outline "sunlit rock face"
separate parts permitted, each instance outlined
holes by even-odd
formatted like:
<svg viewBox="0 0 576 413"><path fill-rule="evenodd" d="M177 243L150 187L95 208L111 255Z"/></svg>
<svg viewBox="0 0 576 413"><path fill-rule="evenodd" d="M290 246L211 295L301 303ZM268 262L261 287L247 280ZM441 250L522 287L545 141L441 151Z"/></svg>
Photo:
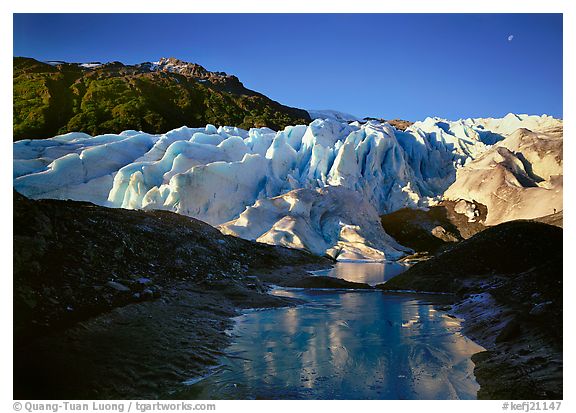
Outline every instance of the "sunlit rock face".
<svg viewBox="0 0 576 413"><path fill-rule="evenodd" d="M536 143L552 128L561 129L562 121L546 116L509 115L501 119L467 119L454 122L436 118L414 123L404 131L399 131L388 124L373 121L362 124L342 122L332 119L317 119L308 125L289 126L277 132L267 128L253 128L248 131L233 127L181 128L159 135L130 131L93 137L82 133L71 133L44 140L22 140L14 143L14 188L28 197L82 200L105 206L138 209L165 209L197 218L243 237L300 248L345 259L392 259L407 252L379 231L370 227L380 227L377 216L405 207L425 207L441 197L456 180L457 170L477 159L494 145L510 151L527 151L526 159L534 165L531 172L551 184L537 184L542 188L557 184L562 166L554 161L559 145L552 145L552 155L548 156L543 148L532 150L525 140L511 133L519 127L533 128ZM468 199L477 193L452 190L450 196ZM330 225L318 226L314 220L324 214L331 217ZM302 215L297 210L305 206L309 208ZM295 199L297 208L288 205ZM266 215L266 226L260 221Z"/></svg>
<svg viewBox="0 0 576 413"><path fill-rule="evenodd" d="M542 133L533 132L521 127L504 140L496 144L478 158L457 171L456 181L446 191L445 198L473 200L486 205L488 209L486 224L492 225L516 219L530 219L552 214L563 210L563 137L561 128L549 129Z"/></svg>

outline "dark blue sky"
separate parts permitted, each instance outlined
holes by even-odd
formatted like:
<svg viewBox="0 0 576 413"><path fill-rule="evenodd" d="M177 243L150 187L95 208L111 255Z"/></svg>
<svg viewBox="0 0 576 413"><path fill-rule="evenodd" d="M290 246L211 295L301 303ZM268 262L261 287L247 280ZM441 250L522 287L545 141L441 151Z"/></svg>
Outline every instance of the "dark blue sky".
<svg viewBox="0 0 576 413"><path fill-rule="evenodd" d="M342 110L356 115L417 120L430 116L439 116L451 119L482 116L502 116L509 112L562 116L562 15L558 14L316 14L237 14L14 14L14 55L33 57L40 60L60 60L80 62L117 60L131 64L171 56L201 64L210 70L220 70L237 75L245 85L287 105L305 108Z"/></svg>

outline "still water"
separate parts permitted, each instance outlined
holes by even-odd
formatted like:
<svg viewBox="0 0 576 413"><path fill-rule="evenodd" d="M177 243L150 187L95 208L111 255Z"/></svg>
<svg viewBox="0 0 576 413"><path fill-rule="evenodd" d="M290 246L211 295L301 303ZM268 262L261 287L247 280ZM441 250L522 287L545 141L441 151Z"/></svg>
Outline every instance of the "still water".
<svg viewBox="0 0 576 413"><path fill-rule="evenodd" d="M484 349L462 335L460 321L434 309L443 297L384 293L380 291L332 291L322 290L276 289L274 294L306 300L306 304L295 307L249 311L238 317L232 331L233 341L217 367L207 376L200 380L195 379L183 392L178 392L178 398L215 399L474 399L479 386L475 380L470 356ZM370 272L374 268L367 264L356 264Z"/></svg>
<svg viewBox="0 0 576 413"><path fill-rule="evenodd" d="M344 279L348 281L364 283L374 286L374 285L382 283L407 270L409 266L405 264L394 262L365 262L361 263L351 262L339 262L332 268L324 270L313 271L312 275L327 276Z"/></svg>

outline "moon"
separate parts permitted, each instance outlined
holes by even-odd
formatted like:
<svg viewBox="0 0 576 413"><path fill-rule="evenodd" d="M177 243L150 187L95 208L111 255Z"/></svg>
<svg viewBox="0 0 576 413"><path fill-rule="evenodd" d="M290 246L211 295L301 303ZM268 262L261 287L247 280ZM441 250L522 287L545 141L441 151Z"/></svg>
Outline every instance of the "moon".
<svg viewBox="0 0 576 413"><path fill-rule="evenodd" d="M514 34L513 36L512 34L508 36L507 40L510 42L514 39Z"/></svg>

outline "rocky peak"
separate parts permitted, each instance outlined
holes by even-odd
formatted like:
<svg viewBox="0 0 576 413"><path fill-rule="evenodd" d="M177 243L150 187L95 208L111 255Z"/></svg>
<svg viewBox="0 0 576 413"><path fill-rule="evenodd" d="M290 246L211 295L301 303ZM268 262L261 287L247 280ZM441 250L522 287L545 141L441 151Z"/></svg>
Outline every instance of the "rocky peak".
<svg viewBox="0 0 576 413"><path fill-rule="evenodd" d="M173 57L166 58L162 57L159 61L151 63L151 70L165 71L178 73L184 75L191 76L198 79L230 78L231 77L224 72L212 72L207 70L201 65L184 61Z"/></svg>
<svg viewBox="0 0 576 413"><path fill-rule="evenodd" d="M208 82L212 86L224 91L240 94L253 95L256 93L245 88L244 86L236 76L227 74L226 72L217 71L213 72L206 69L202 66L198 64L188 62L172 57L167 58L163 57L156 62L149 62L138 65L146 70L153 71L176 73L189 77L201 82Z"/></svg>

